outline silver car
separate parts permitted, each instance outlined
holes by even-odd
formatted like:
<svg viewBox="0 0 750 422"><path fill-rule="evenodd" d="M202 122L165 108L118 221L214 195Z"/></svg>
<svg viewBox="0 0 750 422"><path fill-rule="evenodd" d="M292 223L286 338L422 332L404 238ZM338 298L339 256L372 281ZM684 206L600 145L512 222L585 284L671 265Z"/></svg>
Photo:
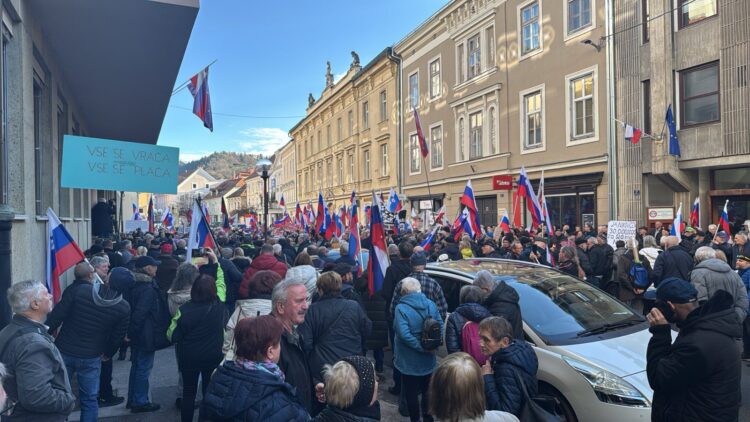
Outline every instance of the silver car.
<svg viewBox="0 0 750 422"><path fill-rule="evenodd" d="M556 396L568 421L650 421L652 394L646 375L646 350L650 335L646 320L630 308L599 289L551 268L524 262L499 259L469 259L428 265L425 271L442 286L450 311L457 307L460 287L471 283L479 270L487 270L511 286L518 292L526 340L533 345L539 362L538 376L540 393Z"/></svg>

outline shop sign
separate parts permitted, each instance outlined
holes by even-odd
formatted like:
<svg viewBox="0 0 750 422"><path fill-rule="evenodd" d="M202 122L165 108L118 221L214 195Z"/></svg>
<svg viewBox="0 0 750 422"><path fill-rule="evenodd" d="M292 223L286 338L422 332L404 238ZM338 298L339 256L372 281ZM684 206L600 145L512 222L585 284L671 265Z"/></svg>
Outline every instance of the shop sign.
<svg viewBox="0 0 750 422"><path fill-rule="evenodd" d="M670 207L666 208L648 208L648 220L674 220L674 209Z"/></svg>
<svg viewBox="0 0 750 422"><path fill-rule="evenodd" d="M513 184L513 180L512 175L501 175L497 176L493 176L492 181L493 190L512 190Z"/></svg>

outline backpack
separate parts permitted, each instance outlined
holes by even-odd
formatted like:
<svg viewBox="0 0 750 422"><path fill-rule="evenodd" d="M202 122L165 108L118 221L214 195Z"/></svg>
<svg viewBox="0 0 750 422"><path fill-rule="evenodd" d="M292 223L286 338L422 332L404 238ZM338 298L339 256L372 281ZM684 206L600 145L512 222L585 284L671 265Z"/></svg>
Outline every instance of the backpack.
<svg viewBox="0 0 750 422"><path fill-rule="evenodd" d="M644 289L649 286L648 273L646 269L640 262L634 262L630 269L629 274L634 285L638 288Z"/></svg>
<svg viewBox="0 0 750 422"><path fill-rule="evenodd" d="M441 327L439 322L430 316L429 315L423 320L421 339L420 343L423 349L427 351L435 350L442 344Z"/></svg>
<svg viewBox="0 0 750 422"><path fill-rule="evenodd" d="M464 325L461 331L461 350L469 354L481 366L487 362L487 356L483 355L480 348L479 329L479 323L472 321L467 321Z"/></svg>

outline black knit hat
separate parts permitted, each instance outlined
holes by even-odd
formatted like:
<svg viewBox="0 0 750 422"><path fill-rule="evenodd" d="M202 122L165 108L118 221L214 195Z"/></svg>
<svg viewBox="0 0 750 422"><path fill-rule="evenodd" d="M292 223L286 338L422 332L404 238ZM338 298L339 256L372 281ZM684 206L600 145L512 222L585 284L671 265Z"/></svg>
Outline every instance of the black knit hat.
<svg viewBox="0 0 750 422"><path fill-rule="evenodd" d="M356 355L343 358L342 360L352 365L355 369L359 378L359 389L356 394L352 403L349 407L352 408L369 407L374 393L375 385L375 374L373 364L365 357Z"/></svg>

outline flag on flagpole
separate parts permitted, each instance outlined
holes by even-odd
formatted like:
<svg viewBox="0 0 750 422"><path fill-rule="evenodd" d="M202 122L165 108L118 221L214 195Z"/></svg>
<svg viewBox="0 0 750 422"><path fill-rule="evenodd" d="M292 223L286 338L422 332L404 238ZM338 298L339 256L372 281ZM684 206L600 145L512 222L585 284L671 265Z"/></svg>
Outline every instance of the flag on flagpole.
<svg viewBox="0 0 750 422"><path fill-rule="evenodd" d="M148 230L153 233L155 230L155 217L154 212L153 195L151 195L149 199L147 215L148 223Z"/></svg>
<svg viewBox="0 0 750 422"><path fill-rule="evenodd" d="M677 237L679 243L681 241L681 235L683 230L682 223L682 204L681 202L673 222L672 226L670 230L670 235Z"/></svg>
<svg viewBox="0 0 750 422"><path fill-rule="evenodd" d="M419 246L423 248L425 251L429 251L432 245L434 238L439 226L435 226L428 236L421 242Z"/></svg>
<svg viewBox="0 0 750 422"><path fill-rule="evenodd" d="M303 214L299 202L296 203L295 212L295 222L298 226L302 227L304 226L303 219Z"/></svg>
<svg viewBox="0 0 750 422"><path fill-rule="evenodd" d="M173 229L174 225L174 218L170 208L168 206L167 210L164 215L162 221L162 225L167 228L169 229Z"/></svg>
<svg viewBox="0 0 750 422"><path fill-rule="evenodd" d="M280 207L285 208L286 203L285 202L283 194L281 194L280 199L278 203Z"/></svg>
<svg viewBox="0 0 750 422"><path fill-rule="evenodd" d="M196 200L193 205L193 216L190 229L186 257L186 262L191 262L193 249L204 248L208 248L215 249L217 245L212 233L206 216Z"/></svg>
<svg viewBox="0 0 750 422"><path fill-rule="evenodd" d="M277 228L279 228L292 224L291 218L288 213L285 212L281 217L273 222L273 226Z"/></svg>
<svg viewBox="0 0 750 422"><path fill-rule="evenodd" d="M690 225L693 227L700 227L700 202L698 197L697 196L693 204L690 217Z"/></svg>
<svg viewBox="0 0 750 422"><path fill-rule="evenodd" d="M718 225L727 235L727 236L731 236L730 226L729 225L728 208L728 204L729 200L726 200L724 207L720 216L720 219Z"/></svg>
<svg viewBox="0 0 750 422"><path fill-rule="evenodd" d="M435 222L435 224L442 225L443 223L444 217L446 210L445 205L443 205L438 212L438 213L434 220Z"/></svg>
<svg viewBox="0 0 750 422"><path fill-rule="evenodd" d="M226 232L232 231L231 230L231 226L229 221L229 217L224 197L222 197L221 199L221 203L222 225L222 229Z"/></svg>
<svg viewBox="0 0 750 422"><path fill-rule="evenodd" d="M371 297L376 292L382 290L385 273L390 264L385 241L385 233L378 200L373 191L373 205L371 208L371 217L370 230L372 249L369 253L368 274L368 285Z"/></svg>
<svg viewBox="0 0 750 422"><path fill-rule="evenodd" d="M680 147L677 132L676 124L672 110L671 103L667 109L665 118L669 131L669 154L679 157L681 156Z"/></svg>
<svg viewBox="0 0 750 422"><path fill-rule="evenodd" d="M418 112L413 104L413 111L417 133L419 144L421 154L424 159L429 155L429 149L421 127L421 125Z"/></svg>
<svg viewBox="0 0 750 422"><path fill-rule="evenodd" d="M205 127L212 131L213 131L212 113L211 108L208 80L208 67L207 67L201 71L190 79L188 86L190 92L194 98L193 113L203 121Z"/></svg>
<svg viewBox="0 0 750 422"><path fill-rule="evenodd" d="M468 180L463 194L460 200L460 203L465 206L469 214L468 222L471 227L471 232L472 238L476 238L481 233L479 215L471 183L471 180Z"/></svg>
<svg viewBox="0 0 750 422"><path fill-rule="evenodd" d="M354 189L351 194L350 200L350 204L354 204L356 201L356 194Z"/></svg>
<svg viewBox="0 0 750 422"><path fill-rule="evenodd" d="M388 211L392 213L396 213L400 211L402 207L400 200L395 190L391 186L388 199L387 206Z"/></svg>
<svg viewBox="0 0 750 422"><path fill-rule="evenodd" d="M326 217L331 219L331 221L327 228L325 232L325 237L328 241L334 236L340 238L343 231L343 227L340 219L339 214L334 212L332 217Z"/></svg>
<svg viewBox="0 0 750 422"><path fill-rule="evenodd" d="M358 277L362 275L363 271L362 266L361 247L361 243L359 231L357 204L353 201L350 211L349 226L349 243L348 256L354 260ZM354 197L354 191L351 196Z"/></svg>
<svg viewBox="0 0 750 422"><path fill-rule="evenodd" d="M508 211L504 210L503 215L500 222L500 226L504 234L505 233L506 234L511 232L510 223L507 212Z"/></svg>
<svg viewBox="0 0 750 422"><path fill-rule="evenodd" d="M637 144L641 138L642 132L641 130L626 123L624 125L624 134L625 139L633 144Z"/></svg>
<svg viewBox="0 0 750 422"><path fill-rule="evenodd" d="M86 259L84 254L68 231L51 208L47 209L48 224L47 269L47 289L53 296L54 303L58 303L61 297L60 276L66 271L80 262Z"/></svg>
<svg viewBox="0 0 750 422"><path fill-rule="evenodd" d="M457 242L460 238L462 233L467 233L473 239L477 234L477 232L474 232L472 226L470 222L471 218L470 213L468 207L464 207L462 211L460 211L453 225L453 229L455 230L454 238Z"/></svg>
<svg viewBox="0 0 750 422"><path fill-rule="evenodd" d="M133 216L133 220L137 221L141 219L141 215L140 214L137 206L136 203L132 203Z"/></svg>
<svg viewBox="0 0 750 422"><path fill-rule="evenodd" d="M521 227L522 223L521 217L520 196L518 190L517 190L512 193L512 227Z"/></svg>
<svg viewBox="0 0 750 422"><path fill-rule="evenodd" d="M521 167L520 176L518 182L518 196L525 198L528 210L530 212L532 219L532 226L535 227L541 222L542 218L541 211L538 204L538 200L524 167Z"/></svg>
<svg viewBox="0 0 750 422"><path fill-rule="evenodd" d="M201 206L202 204L202 209L203 215L208 223L209 223L209 226L211 222L211 218L210 215L206 201L202 201Z"/></svg>

